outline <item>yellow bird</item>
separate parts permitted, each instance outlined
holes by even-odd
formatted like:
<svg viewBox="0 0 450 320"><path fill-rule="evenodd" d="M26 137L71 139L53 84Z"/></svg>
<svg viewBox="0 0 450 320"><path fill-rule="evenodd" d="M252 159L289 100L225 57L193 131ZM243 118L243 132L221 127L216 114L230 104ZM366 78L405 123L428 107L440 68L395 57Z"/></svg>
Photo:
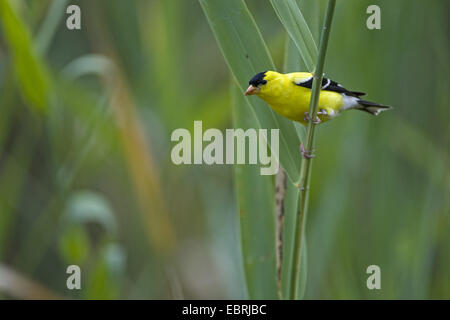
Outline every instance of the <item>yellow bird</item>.
<svg viewBox="0 0 450 320"><path fill-rule="evenodd" d="M283 74L273 71L267 71L256 74L249 82L250 85L244 95L256 95L263 99L276 112L282 116L304 124L311 120L308 114L313 80L313 74L305 72L298 72ZM391 109L391 107L360 99L365 93L347 90L339 84L327 78L323 78L322 83L318 106L318 118L314 120L315 124L329 120L339 115L344 111L354 109L364 111L376 116L382 111Z"/></svg>

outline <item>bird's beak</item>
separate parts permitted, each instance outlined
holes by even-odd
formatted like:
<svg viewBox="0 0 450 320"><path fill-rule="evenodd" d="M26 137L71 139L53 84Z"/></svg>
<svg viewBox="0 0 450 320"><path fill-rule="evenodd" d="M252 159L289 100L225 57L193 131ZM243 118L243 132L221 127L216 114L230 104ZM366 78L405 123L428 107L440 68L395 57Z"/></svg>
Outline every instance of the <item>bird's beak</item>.
<svg viewBox="0 0 450 320"><path fill-rule="evenodd" d="M254 95L258 93L259 92L259 88L256 87L252 85L251 84L245 92L244 95L246 96L250 95Z"/></svg>

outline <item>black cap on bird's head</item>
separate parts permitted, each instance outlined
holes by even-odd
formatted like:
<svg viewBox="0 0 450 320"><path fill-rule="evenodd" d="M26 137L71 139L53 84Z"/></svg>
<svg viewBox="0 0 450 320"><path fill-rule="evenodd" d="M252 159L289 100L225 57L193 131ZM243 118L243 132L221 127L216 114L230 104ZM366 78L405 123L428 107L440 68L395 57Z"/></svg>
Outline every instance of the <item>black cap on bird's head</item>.
<svg viewBox="0 0 450 320"><path fill-rule="evenodd" d="M258 73L254 76L252 78L249 82L249 86L245 93L246 97L248 95L253 95L258 93L259 91L259 86L267 83L267 80L265 80L265 76L267 71Z"/></svg>
<svg viewBox="0 0 450 320"><path fill-rule="evenodd" d="M266 84L267 82L264 78L267 71L263 72L261 72L257 74L249 81L249 85L252 85L256 87L261 84Z"/></svg>

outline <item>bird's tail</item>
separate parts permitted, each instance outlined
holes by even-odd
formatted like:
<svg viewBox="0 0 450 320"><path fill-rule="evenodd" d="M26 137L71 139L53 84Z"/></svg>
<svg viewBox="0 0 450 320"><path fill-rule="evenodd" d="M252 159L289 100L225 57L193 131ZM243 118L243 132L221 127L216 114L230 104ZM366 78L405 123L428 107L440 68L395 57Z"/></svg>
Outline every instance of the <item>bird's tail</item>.
<svg viewBox="0 0 450 320"><path fill-rule="evenodd" d="M380 112L392 109L392 107L390 106L383 105L364 100L358 99L358 106L355 107L355 109L367 112L373 115L377 116Z"/></svg>

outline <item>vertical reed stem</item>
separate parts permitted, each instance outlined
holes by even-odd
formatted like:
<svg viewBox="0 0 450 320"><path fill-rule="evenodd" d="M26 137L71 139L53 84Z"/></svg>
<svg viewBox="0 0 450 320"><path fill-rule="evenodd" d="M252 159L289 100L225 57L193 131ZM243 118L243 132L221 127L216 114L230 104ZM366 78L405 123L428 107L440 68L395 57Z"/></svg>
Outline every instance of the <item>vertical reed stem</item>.
<svg viewBox="0 0 450 320"><path fill-rule="evenodd" d="M298 186L300 187L296 230L295 231L295 236L293 266L291 276L290 299L295 300L298 296L297 291L300 273L302 242L306 221L309 193L309 188L311 172L312 159L306 159L304 158L301 163L300 178ZM312 90L310 102L309 113L311 119L316 119L317 113L317 109L323 75L323 70L328 42L331 24L335 6L335 0L329 0L326 11L326 16L321 34L318 60L314 74ZM307 127L307 139L304 145L305 150L312 152L314 145L314 141L315 125L313 121L309 121Z"/></svg>

